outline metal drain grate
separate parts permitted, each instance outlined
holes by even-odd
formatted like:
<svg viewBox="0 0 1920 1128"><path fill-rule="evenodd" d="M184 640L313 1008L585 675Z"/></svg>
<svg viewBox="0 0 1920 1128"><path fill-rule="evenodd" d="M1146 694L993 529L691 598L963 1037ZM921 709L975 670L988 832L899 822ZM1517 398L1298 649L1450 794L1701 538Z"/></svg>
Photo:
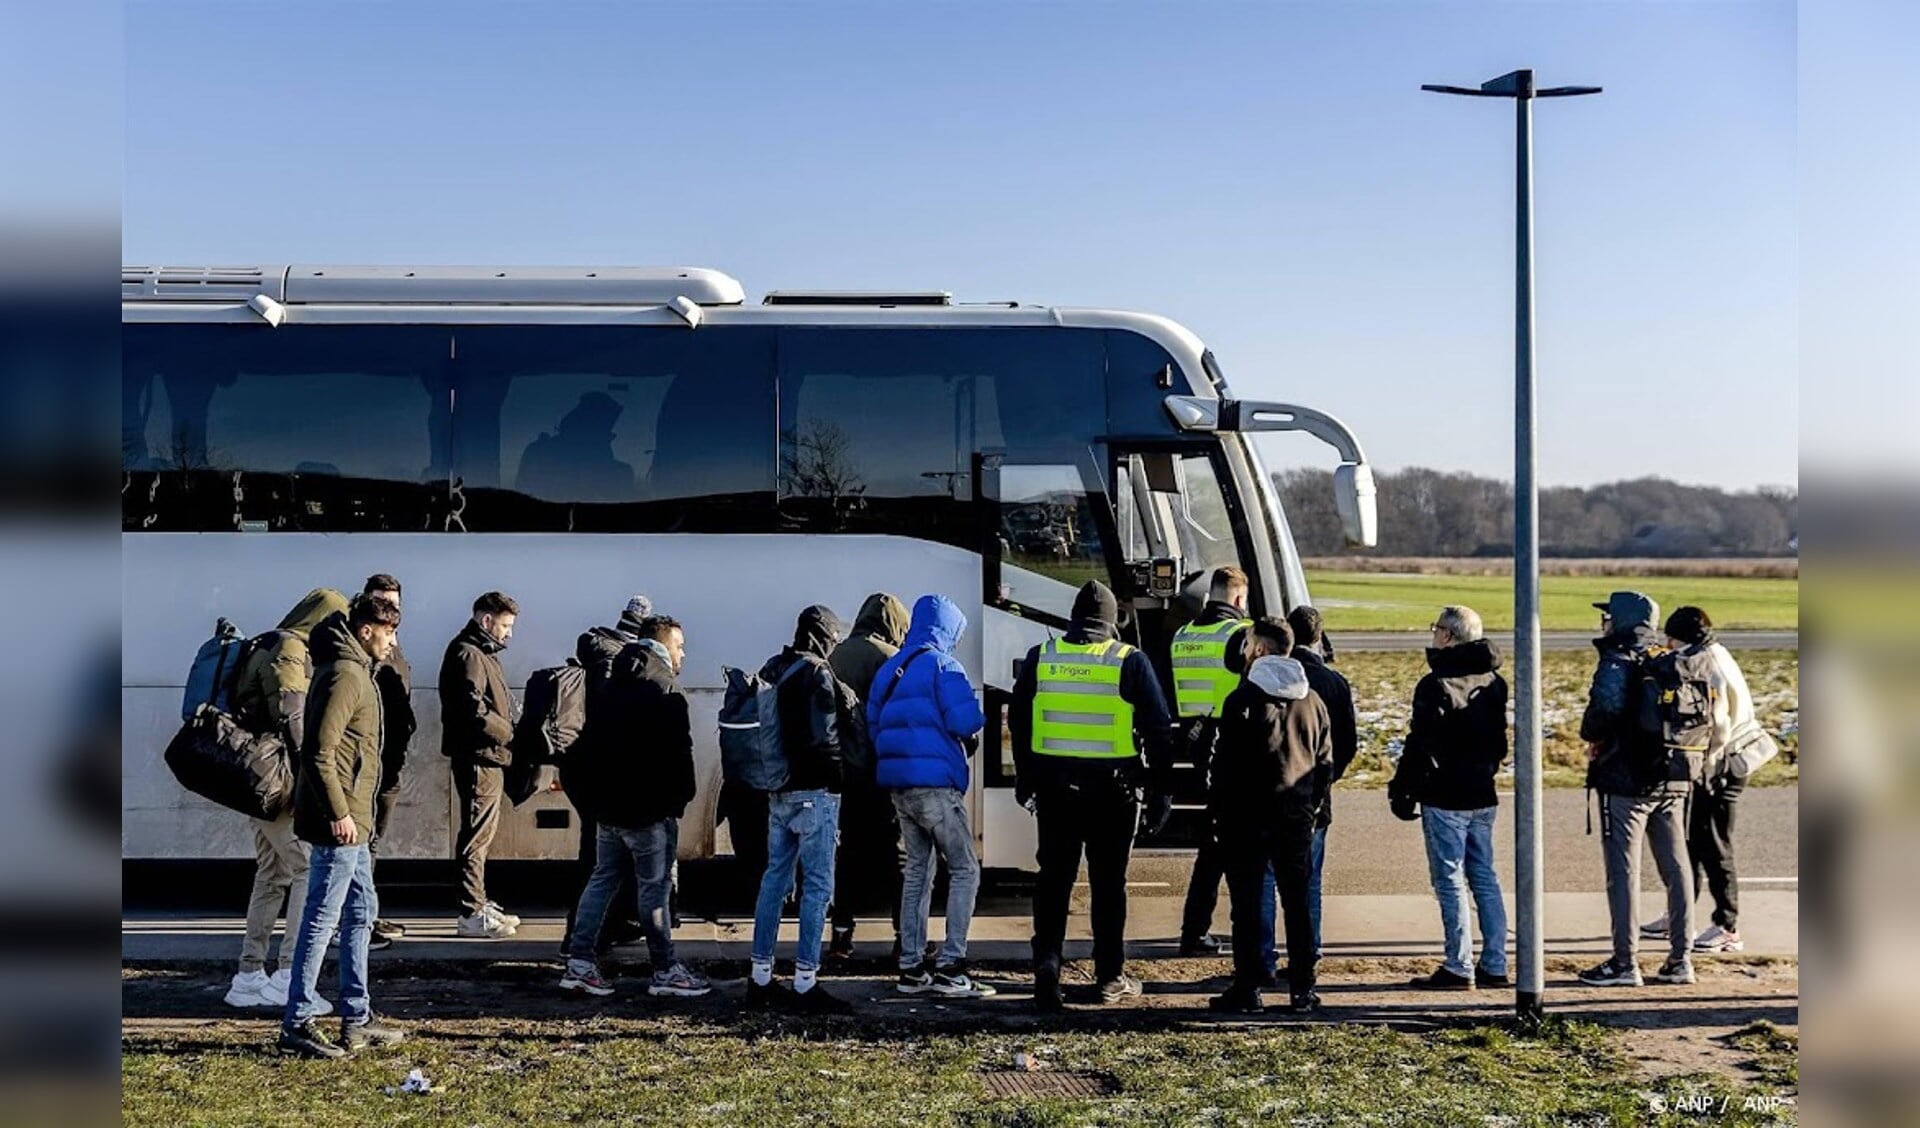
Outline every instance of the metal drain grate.
<svg viewBox="0 0 1920 1128"><path fill-rule="evenodd" d="M990 1098L1101 1098L1111 1096L1121 1091L1117 1080L1105 1074L1077 1072L1050 1072L1001 1071L984 1074L981 1080Z"/></svg>

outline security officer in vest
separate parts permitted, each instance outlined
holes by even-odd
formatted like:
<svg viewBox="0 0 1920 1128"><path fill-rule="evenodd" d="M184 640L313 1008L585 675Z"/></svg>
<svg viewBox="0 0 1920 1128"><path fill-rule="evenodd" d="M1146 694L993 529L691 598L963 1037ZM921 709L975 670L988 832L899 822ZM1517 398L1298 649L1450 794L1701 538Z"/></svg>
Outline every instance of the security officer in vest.
<svg viewBox="0 0 1920 1128"><path fill-rule="evenodd" d="M1216 717L1244 671L1244 643L1251 621L1248 615L1249 582L1245 573L1235 566L1216 568L1211 577L1207 603L1194 621L1176 631L1170 650L1176 705L1186 756L1205 778L1212 762L1217 733ZM1210 932L1227 863L1219 844L1209 836L1196 852L1184 907L1179 951L1182 956L1217 955L1222 945ZM1271 875L1263 882L1263 961L1270 974L1277 963L1274 938L1275 892Z"/></svg>
<svg viewBox="0 0 1920 1128"><path fill-rule="evenodd" d="M1084 852L1089 872L1095 969L1100 1001L1109 1004L1141 993L1141 983L1124 972L1127 868L1136 831L1141 825L1140 789L1147 791L1145 833L1162 830L1171 814L1172 726L1160 684L1147 655L1117 639L1118 603L1111 589L1091 580L1078 591L1068 632L1029 651L1016 679L1008 721L1016 758L1018 800L1037 815L1039 876L1034 896L1035 1001L1043 1012L1061 1009L1060 968L1071 893Z"/></svg>

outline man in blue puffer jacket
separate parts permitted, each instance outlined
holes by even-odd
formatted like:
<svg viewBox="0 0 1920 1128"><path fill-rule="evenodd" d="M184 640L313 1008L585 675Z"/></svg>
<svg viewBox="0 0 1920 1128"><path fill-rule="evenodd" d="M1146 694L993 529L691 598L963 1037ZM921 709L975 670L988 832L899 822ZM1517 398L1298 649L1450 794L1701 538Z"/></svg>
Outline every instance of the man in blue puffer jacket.
<svg viewBox="0 0 1920 1128"><path fill-rule="evenodd" d="M992 987L972 981L966 970L966 944L980 873L965 803L969 785L968 751L984 724L984 715L965 671L952 652L966 628L965 614L945 595L925 595L913 607L909 629L898 653L880 667L868 696L868 723L875 751L877 786L889 792L902 830L906 856L901 902L901 949L898 991L907 994L934 993L950 997L982 997L994 994ZM933 857L937 851L951 882L946 905L946 938L932 969L925 966L923 954L931 905Z"/></svg>

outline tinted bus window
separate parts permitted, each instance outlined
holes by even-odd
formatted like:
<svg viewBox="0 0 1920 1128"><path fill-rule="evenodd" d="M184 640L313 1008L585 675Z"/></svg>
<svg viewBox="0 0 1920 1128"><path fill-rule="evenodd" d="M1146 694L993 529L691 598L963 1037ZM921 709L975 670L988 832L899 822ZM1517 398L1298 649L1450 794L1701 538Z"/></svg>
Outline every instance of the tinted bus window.
<svg viewBox="0 0 1920 1128"><path fill-rule="evenodd" d="M783 528L808 531L882 533L920 537L977 549L980 532L972 507L972 457L976 451L1002 450L1030 461L1055 453L1070 461L1106 430L1100 332L1017 328L851 329L785 328L780 334L780 511Z"/></svg>
<svg viewBox="0 0 1920 1128"><path fill-rule="evenodd" d="M468 531L743 532L771 529L775 450L772 333L754 329L521 326L462 328L456 337L454 436L457 526Z"/></svg>
<svg viewBox="0 0 1920 1128"><path fill-rule="evenodd" d="M415 327L353 327L178 324L125 326L123 334L123 523L129 530L412 531L434 528L445 518L448 451L447 331Z"/></svg>

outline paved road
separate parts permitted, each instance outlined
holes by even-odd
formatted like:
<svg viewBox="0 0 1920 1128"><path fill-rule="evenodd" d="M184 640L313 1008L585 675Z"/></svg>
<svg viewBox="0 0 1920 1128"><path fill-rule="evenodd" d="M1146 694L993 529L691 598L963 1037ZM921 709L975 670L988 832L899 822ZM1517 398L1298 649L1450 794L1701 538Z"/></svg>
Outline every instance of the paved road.
<svg viewBox="0 0 1920 1128"><path fill-rule="evenodd" d="M1371 651L1410 651L1424 649L1429 643L1429 635L1418 632L1338 632L1333 635L1336 650ZM1736 651L1770 649L1798 650L1798 630L1792 631L1722 631L1719 637L1729 648ZM1585 650L1591 647L1592 633L1581 631L1543 631L1542 641L1544 650ZM1505 654L1512 654L1512 632L1497 632L1489 635Z"/></svg>

